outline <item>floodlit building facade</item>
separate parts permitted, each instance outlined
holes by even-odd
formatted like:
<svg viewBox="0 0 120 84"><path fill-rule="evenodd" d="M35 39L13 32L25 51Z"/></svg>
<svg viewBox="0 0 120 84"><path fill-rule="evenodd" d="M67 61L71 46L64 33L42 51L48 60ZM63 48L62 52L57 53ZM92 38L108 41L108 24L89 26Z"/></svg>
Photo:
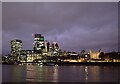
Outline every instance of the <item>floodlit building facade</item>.
<svg viewBox="0 0 120 84"><path fill-rule="evenodd" d="M13 40L12 39L10 43L11 45L11 54L14 58L15 56L15 60L19 60L20 53L22 48L22 41L17 39Z"/></svg>
<svg viewBox="0 0 120 84"><path fill-rule="evenodd" d="M89 53L90 55L90 59L99 59L99 56L101 52L101 50L97 51L98 52L93 52L91 49Z"/></svg>

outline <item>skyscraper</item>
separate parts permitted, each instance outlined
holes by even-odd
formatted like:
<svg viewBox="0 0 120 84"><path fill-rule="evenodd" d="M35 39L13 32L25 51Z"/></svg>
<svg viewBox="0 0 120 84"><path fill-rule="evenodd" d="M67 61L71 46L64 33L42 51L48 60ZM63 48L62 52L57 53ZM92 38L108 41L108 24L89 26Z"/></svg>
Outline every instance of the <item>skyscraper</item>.
<svg viewBox="0 0 120 84"><path fill-rule="evenodd" d="M53 55L57 56L59 53L59 46L57 42L53 42L51 46L52 46L53 54Z"/></svg>
<svg viewBox="0 0 120 84"><path fill-rule="evenodd" d="M49 52L50 44L46 39L45 44L45 51L48 52Z"/></svg>
<svg viewBox="0 0 120 84"><path fill-rule="evenodd" d="M33 38L34 37L33 50L44 50L45 48L44 40L44 36L43 36L40 34L32 34Z"/></svg>
<svg viewBox="0 0 120 84"><path fill-rule="evenodd" d="M22 47L22 41L17 39L13 39L15 40L11 40L10 45L11 43L11 54L14 58L15 56L15 60L18 60L18 58L20 55L20 54Z"/></svg>
<svg viewBox="0 0 120 84"><path fill-rule="evenodd" d="M53 42L52 44L52 48L55 50L56 48L58 51L59 47L59 46L57 42Z"/></svg>

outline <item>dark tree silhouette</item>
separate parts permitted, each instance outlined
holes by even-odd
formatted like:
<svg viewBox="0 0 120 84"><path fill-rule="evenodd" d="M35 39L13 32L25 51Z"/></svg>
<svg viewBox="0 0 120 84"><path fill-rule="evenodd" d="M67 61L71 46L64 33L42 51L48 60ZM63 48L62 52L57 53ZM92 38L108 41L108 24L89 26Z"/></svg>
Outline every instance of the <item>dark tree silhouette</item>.
<svg viewBox="0 0 120 84"><path fill-rule="evenodd" d="M104 52L101 52L99 56L99 58L104 59L105 59L105 57Z"/></svg>

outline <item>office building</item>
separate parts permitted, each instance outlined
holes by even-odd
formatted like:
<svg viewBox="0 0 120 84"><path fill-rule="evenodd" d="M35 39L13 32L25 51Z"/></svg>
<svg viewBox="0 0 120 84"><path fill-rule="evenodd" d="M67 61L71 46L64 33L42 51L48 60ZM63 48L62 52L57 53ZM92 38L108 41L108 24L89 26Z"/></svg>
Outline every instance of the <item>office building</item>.
<svg viewBox="0 0 120 84"><path fill-rule="evenodd" d="M40 34L32 34L33 38L34 37L33 50L38 50L43 51L45 48L44 40L44 36L43 36Z"/></svg>
<svg viewBox="0 0 120 84"><path fill-rule="evenodd" d="M13 40L12 39L10 43L11 45L11 54L14 58L15 56L15 60L19 60L20 53L22 48L22 41L17 39Z"/></svg>
<svg viewBox="0 0 120 84"><path fill-rule="evenodd" d="M58 56L59 54L59 46L57 42L53 42L51 46L52 48L52 53L54 56Z"/></svg>
<svg viewBox="0 0 120 84"><path fill-rule="evenodd" d="M45 44L45 52L49 52L50 48L50 44L46 39Z"/></svg>

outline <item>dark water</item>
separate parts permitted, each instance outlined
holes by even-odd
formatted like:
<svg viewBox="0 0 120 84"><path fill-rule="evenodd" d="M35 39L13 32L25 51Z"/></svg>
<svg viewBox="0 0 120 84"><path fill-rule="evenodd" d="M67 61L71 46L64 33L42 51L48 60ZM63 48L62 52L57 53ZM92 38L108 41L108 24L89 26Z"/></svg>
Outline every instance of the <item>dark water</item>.
<svg viewBox="0 0 120 84"><path fill-rule="evenodd" d="M26 81L33 82L118 82L120 80L119 74L120 76L119 72L120 68L116 66L46 66L30 65L3 65L2 68L3 66L2 71L3 69L2 80L4 82L28 82Z"/></svg>

